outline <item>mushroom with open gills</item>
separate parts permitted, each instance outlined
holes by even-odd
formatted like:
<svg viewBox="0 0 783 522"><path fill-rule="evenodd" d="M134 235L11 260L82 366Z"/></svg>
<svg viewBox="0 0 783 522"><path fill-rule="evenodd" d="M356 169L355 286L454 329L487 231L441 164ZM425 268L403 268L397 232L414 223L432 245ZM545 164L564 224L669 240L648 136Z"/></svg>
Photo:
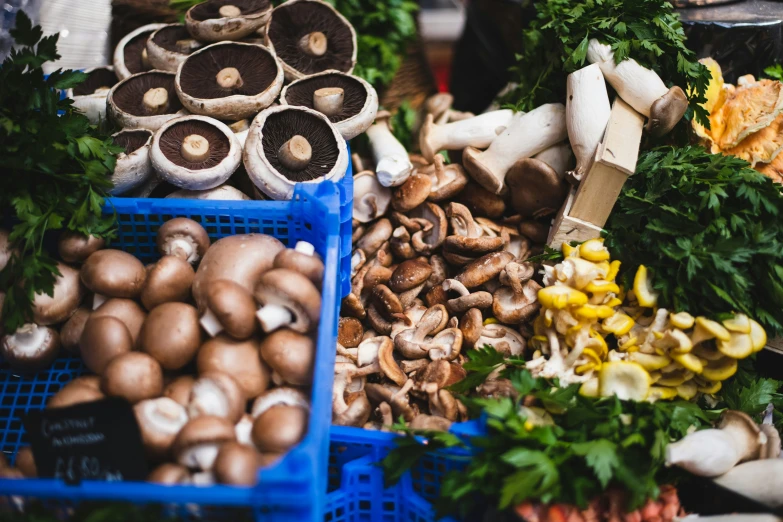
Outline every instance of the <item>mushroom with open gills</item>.
<svg viewBox="0 0 783 522"><path fill-rule="evenodd" d="M147 316L146 312L135 300L120 298L111 298L102 303L97 309L93 310L89 317L96 317L111 316L121 321L127 328L131 336L132 342L135 347L143 324Z"/></svg>
<svg viewBox="0 0 783 522"><path fill-rule="evenodd" d="M201 334L199 326L197 310L189 304L176 302L168 302L160 305L150 311L142 327L139 339L139 348L153 357L160 363L164 370L178 370L187 364L193 359L201 344Z"/></svg>
<svg viewBox="0 0 783 522"><path fill-rule="evenodd" d="M244 413L247 398L236 379L227 373L220 371L210 371L202 374L193 384L187 408L190 419L200 416L212 415L226 418L232 423L232 427L238 422Z"/></svg>
<svg viewBox="0 0 783 522"><path fill-rule="evenodd" d="M394 419L398 418L402 416L406 422L409 422L419 415L418 406L409 403L408 392L413 385L413 381L409 379L403 387L399 387L393 384L384 384L368 383L365 388L366 393L371 404L377 404L386 403L390 405L392 409Z"/></svg>
<svg viewBox="0 0 783 522"><path fill-rule="evenodd" d="M146 270L143 264L134 256L121 250L106 249L94 252L84 263L80 271L80 278L85 287L94 293L93 308L98 308L108 297L129 298L137 298L141 292L146 278Z"/></svg>
<svg viewBox="0 0 783 522"><path fill-rule="evenodd" d="M178 433L188 421L188 416L185 407L168 397L160 397L143 400L134 405L134 411L141 434L144 448L146 452L154 461L167 456Z"/></svg>
<svg viewBox="0 0 783 522"><path fill-rule="evenodd" d="M431 191L428 197L428 200L437 202L452 198L464 190L468 182L468 177L462 167L455 163L444 165L444 161L442 155L436 155L433 165L418 169L418 172L429 175L431 182Z"/></svg>
<svg viewBox="0 0 783 522"><path fill-rule="evenodd" d="M210 239L205 229L199 223L188 218L179 217L168 220L159 228L156 237L156 244L158 252L164 256L177 256L193 264L197 263L205 254L210 245Z"/></svg>
<svg viewBox="0 0 783 522"><path fill-rule="evenodd" d="M269 333L281 327L286 327L301 333L308 333L314 330L319 321L321 305L321 296L318 290L311 281L301 274L289 269L275 268L263 274L259 279L254 292L255 298L261 305L256 314L259 321L265 332Z"/></svg>
<svg viewBox="0 0 783 522"><path fill-rule="evenodd" d="M79 354L79 341L85 325L91 314L90 308L79 307L60 329L60 338L62 347L73 354Z"/></svg>
<svg viewBox="0 0 783 522"><path fill-rule="evenodd" d="M320 290L323 282L324 266L323 262L311 243L304 241L298 241L293 249L288 248L279 252L273 262L273 268L284 268L296 271L305 276Z"/></svg>
<svg viewBox="0 0 783 522"><path fill-rule="evenodd" d="M287 384L295 386L309 386L312 382L315 357L315 343L312 338L284 327L272 333L263 340L259 348L259 355L273 371L272 379L278 384Z"/></svg>
<svg viewBox="0 0 783 522"><path fill-rule="evenodd" d="M354 187L353 218L362 223L368 223L384 215L391 201L391 190L381 185L373 172L369 170L364 170L354 175Z"/></svg>
<svg viewBox="0 0 783 522"><path fill-rule="evenodd" d="M255 317L256 303L251 293L235 281L222 279L213 281L207 288L207 306L200 320L200 324L211 337L215 337L222 332L235 339L242 340L250 338L256 330L256 321Z"/></svg>
<svg viewBox="0 0 783 522"><path fill-rule="evenodd" d="M147 482L163 485L181 485L190 483L190 473L188 469L181 465L167 462L160 465L153 470L147 477Z"/></svg>
<svg viewBox="0 0 783 522"><path fill-rule="evenodd" d="M569 185L555 170L543 161L535 158L523 158L512 165L506 176L505 181L510 193L513 207L523 218L532 217L536 218L556 213L562 205L568 193Z"/></svg>
<svg viewBox="0 0 783 522"><path fill-rule="evenodd" d="M191 36L183 24L169 24L153 32L147 40L146 45L147 57L152 69L170 72L176 72L180 64L193 52L203 45Z"/></svg>
<svg viewBox="0 0 783 522"><path fill-rule="evenodd" d="M84 327L79 343L79 349L83 362L88 369L97 374L101 374L112 359L133 349L133 342L130 332L123 322L113 316L103 316L101 317L90 317Z"/></svg>
<svg viewBox="0 0 783 522"><path fill-rule="evenodd" d="M192 266L184 259L174 256L164 256L154 264L148 267L146 280L140 296L141 302L147 310L151 310L157 306L166 302L186 302L190 297L190 289L195 276L195 272Z"/></svg>
<svg viewBox="0 0 783 522"><path fill-rule="evenodd" d="M446 216L442 208L437 204L430 202L425 202L407 213L407 217L411 219L418 219L420 223L425 223L425 226L411 235L411 244L414 250L420 255L429 255L442 245L446 237L448 226Z"/></svg>
<svg viewBox="0 0 783 522"><path fill-rule="evenodd" d="M196 361L198 373L203 376L213 372L220 372L230 375L236 381L244 395L248 399L257 397L269 387L270 381L270 369L259 359L259 341L255 338L239 341L233 339L225 335L221 334L205 342L199 350Z"/></svg>
<svg viewBox="0 0 783 522"><path fill-rule="evenodd" d="M212 42L231 40L238 40L251 35L266 25L271 14L272 6L270 0L209 0L197 4L188 10L185 16L185 22L188 32L199 41Z"/></svg>
<svg viewBox="0 0 783 522"><path fill-rule="evenodd" d="M25 323L17 328L15 332L4 335L0 340L0 356L13 370L25 372L36 372L49 366L57 356L60 348L60 341L58 332L53 328L45 326L40 326L34 323Z"/></svg>
<svg viewBox="0 0 783 522"><path fill-rule="evenodd" d="M190 190L204 190L214 188L224 183L240 165L242 152L239 143L226 125L213 119L202 116L191 115L174 119L164 124L154 136L150 153L151 164L161 179L175 186Z"/></svg>
<svg viewBox="0 0 783 522"><path fill-rule="evenodd" d="M295 81L283 88L280 101L284 105L302 106L313 109L327 116L346 141L365 132L374 121L378 108L378 97L374 88L363 79L352 75L331 70L311 75Z"/></svg>
<svg viewBox="0 0 783 522"><path fill-rule="evenodd" d="M111 180L114 186L109 192L113 195L120 195L132 190L144 184L153 174L152 164L150 160L150 152L153 135L152 131L145 129L137 129L133 130L124 130L112 135L112 139L115 145L123 147L124 151L118 154Z"/></svg>
<svg viewBox="0 0 783 522"><path fill-rule="evenodd" d="M357 54L357 38L354 28L336 9L327 3L316 0L291 0L280 5L273 10L266 35L267 41L274 49L283 65L287 80L293 80L328 70L350 73L356 64Z"/></svg>
<svg viewBox="0 0 783 522"><path fill-rule="evenodd" d="M123 129L145 129L156 131L166 122L172 119L186 114L179 99L176 94L175 85L175 74L161 71L148 71L131 76L116 84L110 91L107 98L107 111L109 119Z"/></svg>
<svg viewBox="0 0 783 522"><path fill-rule="evenodd" d="M180 464L188 468L206 471L211 470L220 448L224 443L235 441L234 425L227 419L211 415L203 415L191 419L178 433L172 446L173 455Z"/></svg>
<svg viewBox="0 0 783 522"><path fill-rule="evenodd" d="M502 353L507 357L512 356L518 356L522 355L526 347L526 340L520 334L509 327L498 323L484 325L484 326L478 339L475 344L482 347L486 344L492 347L496 350Z"/></svg>
<svg viewBox="0 0 783 522"><path fill-rule="evenodd" d="M371 413L371 406L366 394L363 390L352 392L346 390L347 386L348 372L336 372L332 395L332 424L342 426L349 426L362 427L367 421Z"/></svg>
<svg viewBox="0 0 783 522"><path fill-rule="evenodd" d="M418 359L427 358L429 349L433 347L432 343L433 339L427 336L434 336L441 332L447 324L449 315L444 305L438 304L427 309L418 321L413 328L409 328L399 332L394 338L394 346L401 356L407 359ZM402 387L406 379L404 374L394 381Z"/></svg>
<svg viewBox="0 0 783 522"><path fill-rule="evenodd" d="M175 84L178 96L185 108L194 113L208 116L218 119L235 121L251 117L272 104L279 94L283 83L283 70L272 52L262 46L236 42L222 42L208 46L193 53L185 60L177 71Z"/></svg>
<svg viewBox="0 0 783 522"><path fill-rule="evenodd" d="M502 274L507 274L508 286L502 286L494 292L492 309L495 316L500 322L511 324L518 324L531 318L540 308L537 297L539 291L542 287L536 282L531 279L533 271L532 265L523 266L515 262L508 262Z"/></svg>
<svg viewBox="0 0 783 522"><path fill-rule="evenodd" d="M100 377L92 375L78 377L68 383L64 386L47 401L47 408L54 408L71 406L77 404L99 400L105 398L100 389Z"/></svg>
<svg viewBox="0 0 783 522"><path fill-rule="evenodd" d="M253 448L236 442L227 442L221 446L214 463L213 471L216 479L219 483L236 486L254 486L258 481L258 473L263 464L262 455Z"/></svg>
<svg viewBox="0 0 783 522"><path fill-rule="evenodd" d="M66 90L66 97L73 100L73 107L86 115L92 125L97 125L106 120L106 99L110 89L119 81L112 66L104 66L93 68L84 71L88 76L85 81L71 89Z"/></svg>
<svg viewBox="0 0 783 522"><path fill-rule="evenodd" d="M158 397L163 393L163 377L162 370L157 361L147 354L138 352L128 352L119 355L110 360L103 371L101 381L101 389L108 397L122 397L130 403L135 404L143 400Z"/></svg>
<svg viewBox="0 0 783 522"><path fill-rule="evenodd" d="M249 292L253 292L257 281L263 274L272 268L274 259L278 252L286 247L274 237L262 234L240 234L222 238L214 243L206 252L198 268L192 289L193 296L200 310L206 309L208 287L215 281L223 279L231 280L239 284Z"/></svg>
<svg viewBox="0 0 783 522"><path fill-rule="evenodd" d="M45 293L36 293L32 304L33 322L41 326L53 325L67 320L76 311L84 296L85 292L80 280L79 271L61 262L57 262L57 269L61 275L55 277L52 297Z"/></svg>
<svg viewBox="0 0 783 522"><path fill-rule="evenodd" d="M167 24L155 23L143 26L129 33L121 39L115 49L113 56L113 64L116 75L120 80L127 78L135 74L151 70L153 67L149 61L146 46L148 38L157 30L165 26Z"/></svg>
<svg viewBox="0 0 783 522"><path fill-rule="evenodd" d="M280 387L266 392L254 401L251 412L254 419L252 438L256 448L263 453L282 453L287 451L299 442L304 436L307 430L310 405L306 396L300 391L294 388Z"/></svg>
<svg viewBox="0 0 783 522"><path fill-rule="evenodd" d="M345 174L349 159L345 140L323 114L304 107L288 106L277 106L265 110L256 117L249 133L244 151L244 165L251 180L258 189L273 200L291 199L296 183L300 182L317 183L324 180L339 181Z"/></svg>

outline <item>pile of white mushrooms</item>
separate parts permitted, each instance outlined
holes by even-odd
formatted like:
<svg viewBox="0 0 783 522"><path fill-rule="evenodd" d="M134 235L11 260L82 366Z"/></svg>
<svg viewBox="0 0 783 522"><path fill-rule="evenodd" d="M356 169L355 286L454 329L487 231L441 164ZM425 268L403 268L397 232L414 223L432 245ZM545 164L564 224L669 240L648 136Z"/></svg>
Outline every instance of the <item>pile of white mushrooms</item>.
<svg viewBox="0 0 783 522"><path fill-rule="evenodd" d="M296 182L315 183L325 180L340 181L349 165L346 141L363 132L373 123L378 106L377 92L365 81L350 74L356 62L356 34L351 24L328 4L319 0L290 0L273 9L268 0L208 0L189 9L184 24L151 24L137 29L121 40L114 52L114 65L90 70L87 82L67 93L95 124L105 119L123 130L113 135L114 141L126 150L117 157L112 194L133 197L159 197L234 200L261 199L291 199Z"/></svg>
<svg viewBox="0 0 783 522"><path fill-rule="evenodd" d="M311 244L301 241L291 250L270 235L254 234L227 236L210 245L210 239L201 224L187 218L171 218L157 231L158 262L145 266L134 256L121 250L105 249L103 239L64 233L59 242L59 272L52 296L37 294L32 322L4 335L0 341L0 357L18 372L35 372L47 368L62 349L79 356L91 373L69 382L47 402L50 409L111 397L120 397L133 404L150 464L156 466L148 480L166 484L255 484L259 468L274 463L306 435L310 411L309 388L312 383L324 266ZM36 476L28 448L24 447L7 476ZM0 252L8 252L7 234L0 231ZM0 257L0 269L8 261Z"/></svg>

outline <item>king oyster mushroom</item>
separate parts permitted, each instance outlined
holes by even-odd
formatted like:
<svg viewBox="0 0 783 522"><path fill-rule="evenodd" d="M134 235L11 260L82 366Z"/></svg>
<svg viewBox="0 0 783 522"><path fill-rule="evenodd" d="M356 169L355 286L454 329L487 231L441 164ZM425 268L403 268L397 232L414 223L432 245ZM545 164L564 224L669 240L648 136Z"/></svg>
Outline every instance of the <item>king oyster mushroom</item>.
<svg viewBox="0 0 783 522"><path fill-rule="evenodd" d="M366 81L358 77L334 71L325 71L292 82L282 90L280 102L284 105L302 106L313 109L327 116L346 141L366 131L374 121L378 108L378 98L375 89Z"/></svg>
<svg viewBox="0 0 783 522"><path fill-rule="evenodd" d="M165 26L167 24L156 23L143 26L133 31L122 38L115 49L113 60L114 70L118 78L122 80L138 73L151 70L152 66L149 61L146 46L148 38L157 30Z"/></svg>
<svg viewBox="0 0 783 522"><path fill-rule="evenodd" d="M132 190L146 182L152 174L153 170L149 155L152 141L153 133L146 129L137 129L121 131L112 135L114 144L126 149L117 156L116 163L111 179L114 186L109 192L113 195L120 195Z"/></svg>
<svg viewBox="0 0 783 522"><path fill-rule="evenodd" d="M186 27L190 34L199 41L212 42L230 40L238 40L252 34L266 25L270 17L272 6L270 0L208 0L194 6L187 11L185 18Z"/></svg>
<svg viewBox="0 0 783 522"><path fill-rule="evenodd" d="M123 80L112 88L107 97L109 119L121 127L127 129L145 128L154 132L170 119L186 114L176 94L174 86L175 74L159 71L150 71L136 74Z"/></svg>
<svg viewBox="0 0 783 522"><path fill-rule="evenodd" d="M225 182L236 170L240 164L242 152L239 143L232 132L225 124L208 117L192 115L170 120L162 126L154 136L150 153L150 157L153 167L161 179L175 186L190 190L203 190L215 188Z"/></svg>
<svg viewBox="0 0 783 522"><path fill-rule="evenodd" d="M345 174L348 163L347 147L344 139L324 115L311 109L291 106L279 106L264 110L255 119L248 136L244 152L244 165L251 180L260 191L275 200L291 199L297 182L318 183L324 180L339 181Z"/></svg>
<svg viewBox="0 0 783 522"><path fill-rule="evenodd" d="M92 124L96 125L106 119L106 99L110 89L119 81L113 67L109 66L104 66L84 70L88 77L84 82L66 91L66 97L72 99L74 108L84 113L88 118Z"/></svg>
<svg viewBox="0 0 783 522"><path fill-rule="evenodd" d="M283 83L283 69L272 52L263 46L237 42L222 42L208 46L193 53L183 62L176 74L176 91L183 105L191 112L219 119L236 121L251 117L272 104L279 94Z"/></svg>
<svg viewBox="0 0 783 522"><path fill-rule="evenodd" d="M152 69L171 72L176 72L180 64L193 52L203 45L192 37L183 24L171 24L160 28L151 34L146 43L147 56Z"/></svg>
<svg viewBox="0 0 783 522"><path fill-rule="evenodd" d="M274 49L282 63L287 79L292 80L327 70L334 70L350 74L356 63L357 52L356 33L351 24L329 4L316 0L290 0L273 9L267 32L267 41Z"/></svg>

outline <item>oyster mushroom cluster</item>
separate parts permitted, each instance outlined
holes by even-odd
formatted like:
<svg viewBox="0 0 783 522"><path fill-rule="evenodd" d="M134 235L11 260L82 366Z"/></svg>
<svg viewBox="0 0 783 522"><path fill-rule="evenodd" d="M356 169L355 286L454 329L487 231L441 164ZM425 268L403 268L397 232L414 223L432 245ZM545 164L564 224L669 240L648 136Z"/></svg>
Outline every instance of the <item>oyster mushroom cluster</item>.
<svg viewBox="0 0 783 522"><path fill-rule="evenodd" d="M138 197L161 195L168 197L207 199L290 199L296 182L340 181L348 165L346 140L362 133L373 123L378 105L377 94L367 82L350 74L356 61L356 35L351 25L328 4L317 0L290 0L273 9L269 0L207 0L188 9L184 24L152 24L138 29L122 39L115 51L114 67L91 70L89 80L70 93L92 120L107 117L122 130L113 139L126 150L118 156L112 194ZM281 96L285 78L292 82Z"/></svg>
<svg viewBox="0 0 783 522"><path fill-rule="evenodd" d="M107 397L121 397L133 405L150 465L156 466L148 480L166 484L256 484L258 468L273 464L306 435L310 411L309 388L312 383L324 266L311 244L300 241L292 250L270 235L252 234L229 236L212 243L203 227L189 218L171 218L157 232L158 262L145 266L133 254L105 248L102 240L71 233L62 234L59 243L60 258L53 295L38 294L33 304L33 321L0 338L0 357L18 372L34 372L46 368L58 355L61 348L80 358L91 374L74 379L48 400L47 408L62 407ZM19 463L19 472L29 476Z"/></svg>

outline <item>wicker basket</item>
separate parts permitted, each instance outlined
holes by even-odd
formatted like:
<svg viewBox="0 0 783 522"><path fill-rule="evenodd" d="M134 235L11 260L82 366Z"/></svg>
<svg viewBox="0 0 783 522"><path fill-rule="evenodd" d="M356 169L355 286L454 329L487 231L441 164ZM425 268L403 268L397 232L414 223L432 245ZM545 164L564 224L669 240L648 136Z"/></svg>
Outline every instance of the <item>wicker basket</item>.
<svg viewBox="0 0 783 522"><path fill-rule="evenodd" d="M153 23L174 23L179 21L178 12L169 7L169 0L112 0L112 12L111 35L112 48L114 48L122 37L139 27Z"/></svg>
<svg viewBox="0 0 783 522"><path fill-rule="evenodd" d="M409 47L407 53L400 67L392 81L380 97L380 103L386 110L395 111L404 101L408 101L412 108L419 109L429 96L438 92L437 85L425 53L421 39L418 37Z"/></svg>

